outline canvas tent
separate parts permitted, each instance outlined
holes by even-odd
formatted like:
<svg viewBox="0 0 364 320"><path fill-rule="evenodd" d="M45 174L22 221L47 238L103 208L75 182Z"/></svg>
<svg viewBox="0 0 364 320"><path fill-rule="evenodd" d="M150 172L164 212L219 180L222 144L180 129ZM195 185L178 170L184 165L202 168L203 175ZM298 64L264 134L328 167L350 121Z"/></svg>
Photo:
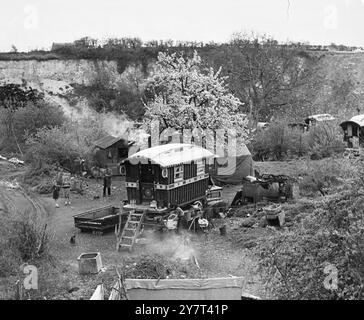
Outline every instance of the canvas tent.
<svg viewBox="0 0 364 320"><path fill-rule="evenodd" d="M220 157L216 158L216 165L211 175L214 182L219 185L230 184L236 185L242 183L243 178L249 175L254 175L252 155L244 143L239 145L236 151L236 156Z"/></svg>

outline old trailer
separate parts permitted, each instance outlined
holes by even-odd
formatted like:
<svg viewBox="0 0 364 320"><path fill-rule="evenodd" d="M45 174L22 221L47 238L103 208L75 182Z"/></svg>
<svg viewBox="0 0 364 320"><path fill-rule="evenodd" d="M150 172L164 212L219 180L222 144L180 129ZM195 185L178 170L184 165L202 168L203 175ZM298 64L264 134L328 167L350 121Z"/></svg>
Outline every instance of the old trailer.
<svg viewBox="0 0 364 320"><path fill-rule="evenodd" d="M122 214L120 208L109 205L103 207L90 210L73 216L74 222L75 227L83 231L93 231L102 232L102 233L115 228L115 226L121 223L125 223L127 219L127 214Z"/></svg>
<svg viewBox="0 0 364 320"><path fill-rule="evenodd" d="M208 203L207 196L212 183L210 176L210 171L214 163L215 155L206 149L190 144L171 143L153 147L137 152L124 161L126 176L127 204L123 206L123 212L131 212L124 231L119 228L120 238L120 244L123 237L127 239L125 246L131 247L135 240L136 233L131 230L141 230L140 224L147 226L166 224L170 226L176 225L171 218L190 226L194 218L194 213L190 210L192 206L202 209Z"/></svg>
<svg viewBox="0 0 364 320"><path fill-rule="evenodd" d="M151 208L170 208L174 206L178 206L182 207L190 204L196 201L204 201L209 184L210 178L209 173L210 167L213 163L214 154L203 148L194 145L186 144L174 144L176 143L157 146L143 150L133 155L124 161L126 176L126 184L127 194L129 202L138 205L146 205Z"/></svg>

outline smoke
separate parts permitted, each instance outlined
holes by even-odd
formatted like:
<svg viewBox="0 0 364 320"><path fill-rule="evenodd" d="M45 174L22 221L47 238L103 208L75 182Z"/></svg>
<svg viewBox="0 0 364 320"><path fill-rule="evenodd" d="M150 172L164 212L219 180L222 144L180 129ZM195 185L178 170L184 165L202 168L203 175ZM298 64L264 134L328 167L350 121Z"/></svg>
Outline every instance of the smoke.
<svg viewBox="0 0 364 320"><path fill-rule="evenodd" d="M143 235L147 240L146 250L149 252L161 255L166 256L172 259L188 260L195 256L196 256L197 252L195 248L193 248L191 241L191 235L187 232L183 232L179 235L175 233L171 232L157 234L151 230L144 230Z"/></svg>
<svg viewBox="0 0 364 320"><path fill-rule="evenodd" d="M132 130L133 126L133 122L127 119L127 117L123 115L118 115L111 113L100 113L102 114L97 114L97 116L100 120L106 132L107 132L111 135L117 137L123 137L127 136L130 130Z"/></svg>
<svg viewBox="0 0 364 320"><path fill-rule="evenodd" d="M119 114L108 112L99 113L89 107L88 103L86 99L80 99L75 106L71 106L68 101L68 100L59 96L49 96L47 97L51 102L55 103L61 107L66 117L74 121L79 121L85 119L93 119L99 121L101 125L105 132L112 136L119 137L123 137L127 136L132 129L134 125L133 121L129 120L127 116L123 114Z"/></svg>

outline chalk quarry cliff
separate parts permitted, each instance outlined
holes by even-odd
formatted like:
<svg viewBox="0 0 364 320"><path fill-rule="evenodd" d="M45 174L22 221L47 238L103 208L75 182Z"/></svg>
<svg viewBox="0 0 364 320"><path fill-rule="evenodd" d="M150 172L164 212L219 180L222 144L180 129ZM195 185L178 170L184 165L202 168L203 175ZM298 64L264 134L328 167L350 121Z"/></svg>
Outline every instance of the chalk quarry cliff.
<svg viewBox="0 0 364 320"><path fill-rule="evenodd" d="M45 93L46 98L65 107L69 108L67 97L74 92L74 86L90 86L97 78L106 77L109 85L117 87L118 85L135 86L135 82L139 81L143 82L146 76L141 70L141 66L131 65L127 66L123 72L119 74L117 61L74 59L67 60L56 59L47 61L27 60L14 60L0 61L0 83L16 83L37 89ZM349 117L357 113L357 105L364 113L364 53L348 53L323 53L320 59L318 73L322 79L320 85L312 89L316 97L311 109L308 113L317 111L330 112L343 117ZM80 104L84 106L88 104L83 97L79 97ZM336 98L335 94L341 97L342 102ZM149 69L152 70L153 64L152 62Z"/></svg>

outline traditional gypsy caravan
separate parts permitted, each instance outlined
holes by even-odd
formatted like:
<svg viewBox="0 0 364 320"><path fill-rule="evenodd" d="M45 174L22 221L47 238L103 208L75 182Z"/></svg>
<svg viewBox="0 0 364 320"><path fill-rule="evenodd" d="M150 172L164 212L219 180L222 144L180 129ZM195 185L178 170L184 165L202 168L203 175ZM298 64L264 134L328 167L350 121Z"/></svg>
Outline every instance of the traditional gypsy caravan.
<svg viewBox="0 0 364 320"><path fill-rule="evenodd" d="M196 230L196 223L198 228L205 228L209 222L203 217L203 208L212 201L216 203L215 195L222 188L211 185L210 170L214 163L215 155L206 149L195 145L176 143L171 143L157 146L137 152L122 162L126 173L126 186L128 199L123 207L123 213L129 213L124 228L120 226L115 230L117 237L117 249L123 248L131 250L141 230L145 227L176 229L182 224L189 230Z"/></svg>
<svg viewBox="0 0 364 320"><path fill-rule="evenodd" d="M147 207L151 210L154 208L161 208L184 207L196 201L203 201L206 196L210 180L209 172L215 155L208 150L195 145L187 144L173 143L153 147L136 153L128 158L123 162L126 173L126 185L128 201L131 203Z"/></svg>
<svg viewBox="0 0 364 320"><path fill-rule="evenodd" d="M358 146L363 144L364 134L364 115L356 115L349 120L342 122L340 125L344 131L344 141L348 143L347 144L348 148L358 148L360 147Z"/></svg>

